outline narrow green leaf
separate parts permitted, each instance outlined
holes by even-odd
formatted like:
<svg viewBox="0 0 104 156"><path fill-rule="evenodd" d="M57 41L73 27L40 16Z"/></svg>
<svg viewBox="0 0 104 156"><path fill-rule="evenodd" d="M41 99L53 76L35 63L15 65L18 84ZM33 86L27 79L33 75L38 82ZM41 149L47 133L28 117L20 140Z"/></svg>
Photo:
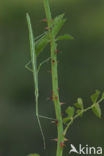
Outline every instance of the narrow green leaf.
<svg viewBox="0 0 104 156"><path fill-rule="evenodd" d="M56 17L55 18L52 23L52 30L55 36L59 33L66 20L65 18L64 20L64 14L62 14Z"/></svg>
<svg viewBox="0 0 104 156"><path fill-rule="evenodd" d="M82 98L78 98L77 101L77 103L73 104L78 108L83 109L84 108L83 103L83 102Z"/></svg>
<svg viewBox="0 0 104 156"><path fill-rule="evenodd" d="M64 18L64 13L63 13L59 15L54 18L54 24L58 23L60 21Z"/></svg>
<svg viewBox="0 0 104 156"><path fill-rule="evenodd" d="M56 38L56 41L63 40L73 40L75 38L73 36L66 34L61 36L60 36Z"/></svg>
<svg viewBox="0 0 104 156"><path fill-rule="evenodd" d="M30 154L27 156L41 156L38 154Z"/></svg>
<svg viewBox="0 0 104 156"><path fill-rule="evenodd" d="M98 98L100 94L100 91L98 90L97 89L95 93L91 95L91 101L94 103L96 103Z"/></svg>
<svg viewBox="0 0 104 156"><path fill-rule="evenodd" d="M101 118L101 109L99 104L97 102L94 107L92 109L93 113L98 117Z"/></svg>
<svg viewBox="0 0 104 156"><path fill-rule="evenodd" d="M43 36L38 40L37 40L35 48L36 48L36 55L38 56L40 53L40 51L41 53L48 44L49 42L49 33L47 33Z"/></svg>
<svg viewBox="0 0 104 156"><path fill-rule="evenodd" d="M103 91L101 98L104 99L104 93Z"/></svg>
<svg viewBox="0 0 104 156"><path fill-rule="evenodd" d="M66 110L67 111L65 111L69 118L73 117L75 111L74 107L69 106Z"/></svg>
<svg viewBox="0 0 104 156"><path fill-rule="evenodd" d="M43 37L38 38L40 39L38 40L37 41L35 46L36 50L36 55L38 56L40 53L40 51L41 53L48 44L49 42L49 32L47 32L47 33L43 35L38 35ZM52 24L51 28L52 26L52 30L55 36L58 34L66 20L64 18L63 20L64 14L62 14L58 16L53 20ZM66 37L69 38L69 36ZM70 37L71 39L71 36Z"/></svg>
<svg viewBox="0 0 104 156"><path fill-rule="evenodd" d="M65 124L71 119L69 117L65 117L63 120L63 123Z"/></svg>

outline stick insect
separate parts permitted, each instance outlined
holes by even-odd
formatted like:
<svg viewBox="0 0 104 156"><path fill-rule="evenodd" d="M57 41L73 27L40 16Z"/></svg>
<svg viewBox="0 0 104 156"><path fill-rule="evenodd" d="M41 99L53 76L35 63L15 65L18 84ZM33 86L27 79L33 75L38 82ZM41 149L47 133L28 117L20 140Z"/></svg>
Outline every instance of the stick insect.
<svg viewBox="0 0 104 156"><path fill-rule="evenodd" d="M29 34L30 46L31 59L33 72L34 81L35 87L35 91L36 105L36 114L38 122L42 136L44 145L44 149L46 147L44 134L42 129L39 117L38 110L38 101L39 95L38 82L38 78L37 63L37 58L35 48L35 44L33 34L31 22L29 14L27 12L26 16L28 25Z"/></svg>
<svg viewBox="0 0 104 156"><path fill-rule="evenodd" d="M38 73L40 69L40 68L42 65L50 60L50 57L42 62L42 63L39 64L39 67L37 67L37 55L35 45L36 47L36 43L35 43L33 34L31 22L29 14L27 12L26 16L28 25L29 34L30 48L31 57L31 61L28 62L25 67L30 71L34 72L33 73L34 82L35 86L35 91L36 107L36 115L40 129L41 133L43 139L44 149L46 148L45 138L42 128L39 117L42 118L52 120L56 120L56 119L48 117L41 115L39 115L38 102L39 95L38 82ZM32 64L32 68L31 70L28 66L31 62ZM39 50L38 54L40 52ZM45 34L46 36L46 33ZM47 42L46 43L47 45Z"/></svg>

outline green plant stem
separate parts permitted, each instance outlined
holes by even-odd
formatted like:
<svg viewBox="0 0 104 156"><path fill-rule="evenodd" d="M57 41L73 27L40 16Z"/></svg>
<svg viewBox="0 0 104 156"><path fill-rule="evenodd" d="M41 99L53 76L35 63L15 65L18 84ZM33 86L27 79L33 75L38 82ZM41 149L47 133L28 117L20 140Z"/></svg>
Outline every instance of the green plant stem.
<svg viewBox="0 0 104 156"><path fill-rule="evenodd" d="M69 128L75 119L81 116L81 114L82 114L92 109L95 105L94 103L93 105L92 105L89 107L85 109L84 109L79 113L75 115L67 125L66 128L65 128L63 133L64 135L65 136Z"/></svg>
<svg viewBox="0 0 104 156"><path fill-rule="evenodd" d="M56 119L58 122L57 128L58 136L57 147L56 156L62 156L63 152L63 148L60 147L60 143L63 142L64 142L63 129L63 124L61 112L61 107L59 99L58 84L58 78L57 63L57 57L56 53L57 45L55 39L54 33L52 32L50 28L51 26L52 20L51 13L48 0L44 0L44 6L47 20L48 24L49 34L50 40L51 56L51 67L52 81L53 97L53 99L55 107Z"/></svg>

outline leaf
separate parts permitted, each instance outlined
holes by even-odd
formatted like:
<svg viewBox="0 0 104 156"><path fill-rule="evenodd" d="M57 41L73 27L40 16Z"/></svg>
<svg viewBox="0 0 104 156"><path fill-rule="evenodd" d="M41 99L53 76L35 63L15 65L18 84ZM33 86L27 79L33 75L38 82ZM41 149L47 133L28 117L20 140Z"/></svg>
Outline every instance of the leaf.
<svg viewBox="0 0 104 156"><path fill-rule="evenodd" d="M66 110L67 111L65 111L69 118L73 117L75 109L74 111L74 107L69 106Z"/></svg>
<svg viewBox="0 0 104 156"><path fill-rule="evenodd" d="M70 119L71 118L67 117L63 119L63 123L66 124Z"/></svg>
<svg viewBox="0 0 104 156"><path fill-rule="evenodd" d="M59 33L66 20L65 18L64 20L64 14L62 14L60 15L55 17L55 18L52 23L52 32L53 32L55 36Z"/></svg>
<svg viewBox="0 0 104 156"><path fill-rule="evenodd" d="M36 50L36 55L38 56L40 53L41 52L45 49L44 48L48 45L49 41L49 33L47 33L38 40L37 41L35 46Z"/></svg>
<svg viewBox="0 0 104 156"><path fill-rule="evenodd" d="M49 32L47 32L47 33L43 35L44 36L40 35L38 36L43 36L38 40L37 40L35 48L36 48L36 55L38 56L39 55L41 51L43 51L46 46L48 45L49 41ZM55 18L52 23L51 28L52 26L52 30L55 36L58 34L63 25L65 21L65 19L63 19L64 15L65 14L62 14L56 17Z"/></svg>
<svg viewBox="0 0 104 156"><path fill-rule="evenodd" d="M73 36L66 34L58 37L57 37L56 41L63 40L73 40L75 38Z"/></svg>
<svg viewBox="0 0 104 156"><path fill-rule="evenodd" d="M38 154L30 154L27 156L41 156Z"/></svg>
<svg viewBox="0 0 104 156"><path fill-rule="evenodd" d="M98 117L101 118L101 109L99 104L97 102L94 107L92 109L93 113Z"/></svg>
<svg viewBox="0 0 104 156"><path fill-rule="evenodd" d="M98 98L100 94L100 91L98 90L97 89L95 93L91 95L91 101L94 103L96 103Z"/></svg>
<svg viewBox="0 0 104 156"><path fill-rule="evenodd" d="M83 109L84 108L83 103L83 102L82 98L78 98L77 101L77 103L73 104L78 108Z"/></svg>
<svg viewBox="0 0 104 156"><path fill-rule="evenodd" d="M104 99L104 93L103 91L101 98Z"/></svg>
<svg viewBox="0 0 104 156"><path fill-rule="evenodd" d="M47 32L47 33L43 35L44 36L40 35L38 36L42 36L36 43L35 47L36 49L36 55L38 56L40 53L41 52L45 49L44 48L48 45L49 41L49 32ZM52 23L52 27L51 25L52 29L52 30L55 36L58 34L66 20L64 18L63 20L64 14L62 14L56 17L55 18Z"/></svg>

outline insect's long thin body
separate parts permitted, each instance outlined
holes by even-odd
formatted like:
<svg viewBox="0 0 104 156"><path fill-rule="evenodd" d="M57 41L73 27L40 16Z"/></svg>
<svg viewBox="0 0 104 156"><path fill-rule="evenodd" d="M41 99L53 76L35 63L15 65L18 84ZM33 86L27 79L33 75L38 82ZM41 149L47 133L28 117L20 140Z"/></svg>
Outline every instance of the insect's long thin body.
<svg viewBox="0 0 104 156"><path fill-rule="evenodd" d="M31 59L25 66L25 68L31 72L33 72L33 71L29 66L31 62Z"/></svg>
<svg viewBox="0 0 104 156"><path fill-rule="evenodd" d="M51 58L50 56L49 58L48 58L40 63L38 67L38 72L39 72L42 65L48 62Z"/></svg>
<svg viewBox="0 0 104 156"><path fill-rule="evenodd" d="M56 119L54 118L49 117L41 115L38 116L41 118L51 120L56 121Z"/></svg>
<svg viewBox="0 0 104 156"><path fill-rule="evenodd" d="M31 23L31 22L28 12L26 15L28 25L29 33L30 47L31 57L33 72L34 82L35 86L35 90L36 104L36 114L38 122L42 136L44 144L44 149L45 147L45 139L41 125L39 117L38 108L38 100L39 96L38 83L38 78L37 63L37 58L35 49L35 45L33 33Z"/></svg>
<svg viewBox="0 0 104 156"><path fill-rule="evenodd" d="M47 34L47 31L43 33L35 38L35 42L38 42L39 39L43 37Z"/></svg>

